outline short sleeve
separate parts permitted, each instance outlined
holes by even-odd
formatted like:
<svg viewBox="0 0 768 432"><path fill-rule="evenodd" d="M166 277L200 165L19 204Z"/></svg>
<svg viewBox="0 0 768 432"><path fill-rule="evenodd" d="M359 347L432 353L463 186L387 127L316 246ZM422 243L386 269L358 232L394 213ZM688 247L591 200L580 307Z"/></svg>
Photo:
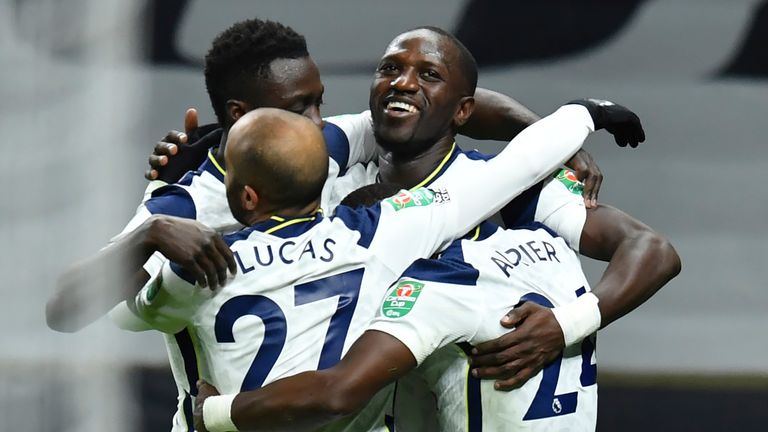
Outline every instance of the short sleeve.
<svg viewBox="0 0 768 432"><path fill-rule="evenodd" d="M372 118L369 110L356 114L347 114L325 118L324 134L330 155L342 168L342 174L347 168L359 163L366 163L374 160L377 154L375 139L373 135Z"/></svg>
<svg viewBox="0 0 768 432"><path fill-rule="evenodd" d="M199 305L212 295L209 289L200 289L178 274L178 267L167 261L163 266L160 274L149 281L133 300L131 307L139 318L155 329L165 333L176 333L185 327L194 315Z"/></svg>
<svg viewBox="0 0 768 432"><path fill-rule="evenodd" d="M541 191L535 214L535 221L545 224L565 239L571 248L578 252L581 236L586 219L586 207L581 192L580 183L574 183L575 177L562 179L567 170L563 170L558 176L545 184Z"/></svg>
<svg viewBox="0 0 768 432"><path fill-rule="evenodd" d="M483 301L476 287L421 280L408 277L407 272L388 290L374 319L367 330L377 330L391 335L408 347L419 364L434 351L448 344L472 339L476 333L482 316ZM420 261L433 261L431 260L420 260L413 264L418 266Z"/></svg>

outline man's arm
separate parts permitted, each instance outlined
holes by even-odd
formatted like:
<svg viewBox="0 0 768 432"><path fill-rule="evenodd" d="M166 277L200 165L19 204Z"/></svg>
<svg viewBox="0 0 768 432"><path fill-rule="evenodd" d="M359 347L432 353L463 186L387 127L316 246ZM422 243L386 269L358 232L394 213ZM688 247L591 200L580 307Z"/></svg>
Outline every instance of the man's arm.
<svg viewBox="0 0 768 432"><path fill-rule="evenodd" d="M148 280L150 276L142 267L156 250L176 262L193 275L201 286L210 285L213 289L219 284L225 284L228 269L235 274L236 265L231 252L219 235L213 230L195 221L169 216L156 215L149 218L136 229L127 234L92 256L70 267L59 279L56 291L46 303L46 322L51 329L63 332L75 332L97 319L118 303L135 295Z"/></svg>
<svg viewBox="0 0 768 432"><path fill-rule="evenodd" d="M241 431L310 431L339 418L352 414L364 407L378 391L416 367L416 361L410 350L396 338L386 333L369 329L358 339L339 363L332 368L319 371L306 372L276 381L260 389L238 394L231 403L231 411L226 409L231 400L225 396L209 398L210 391L206 384L199 385L200 393L196 400L194 415L196 430L212 432L230 430L222 425L231 421ZM224 407L217 407L217 403L225 403ZM230 418L222 418L228 411Z"/></svg>
<svg viewBox="0 0 768 432"><path fill-rule="evenodd" d="M669 241L646 225L616 208L601 205L588 211L581 239L581 253L589 257L610 262L599 283L593 287L592 292L598 299L599 321L601 328L630 312L643 303L681 271L681 260ZM501 320L502 325L515 330L495 340L476 346L476 354L472 359L473 375L480 378L497 378L496 388L506 390L517 388L524 383L557 355L563 347L586 336L582 334L565 334L551 310L532 303L526 303L512 311Z"/></svg>
<svg viewBox="0 0 768 432"><path fill-rule="evenodd" d="M519 133L528 126L540 120L539 116L511 97L494 91L478 87L474 95L475 101L475 108L467 123L460 127L458 132L462 135L479 140L487 140L510 141ZM564 165L573 170L579 180L584 183L583 196L587 208L592 208L596 206L603 177L601 170L587 150L581 149Z"/></svg>

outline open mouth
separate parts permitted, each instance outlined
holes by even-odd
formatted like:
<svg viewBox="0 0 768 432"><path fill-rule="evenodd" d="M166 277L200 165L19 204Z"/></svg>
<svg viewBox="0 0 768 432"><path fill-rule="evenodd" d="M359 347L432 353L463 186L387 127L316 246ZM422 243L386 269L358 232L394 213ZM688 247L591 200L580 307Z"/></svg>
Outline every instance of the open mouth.
<svg viewBox="0 0 768 432"><path fill-rule="evenodd" d="M398 101L391 101L386 104L386 110L393 112L412 113L418 113L420 109L415 106L406 102Z"/></svg>

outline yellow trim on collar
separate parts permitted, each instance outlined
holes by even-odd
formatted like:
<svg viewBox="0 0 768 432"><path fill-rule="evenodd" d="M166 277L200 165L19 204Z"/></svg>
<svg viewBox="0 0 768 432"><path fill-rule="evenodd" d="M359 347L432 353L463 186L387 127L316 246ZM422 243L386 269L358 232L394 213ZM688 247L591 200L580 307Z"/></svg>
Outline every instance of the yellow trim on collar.
<svg viewBox="0 0 768 432"><path fill-rule="evenodd" d="M281 229L294 224L302 222L311 221L317 217L312 217L300 218L289 220L281 224L264 231L265 234L271 234Z"/></svg>
<svg viewBox="0 0 768 432"><path fill-rule="evenodd" d="M480 225L478 225L475 230L475 232L473 236L468 240L473 241L474 241L478 239L480 234Z"/></svg>
<svg viewBox="0 0 768 432"><path fill-rule="evenodd" d="M212 163L218 170L222 175L226 175L226 171L222 168L213 155L213 151L209 151L208 154L208 158Z"/></svg>
<svg viewBox="0 0 768 432"><path fill-rule="evenodd" d="M436 176L449 160L456 147L456 144L454 140L451 148L436 169L420 183L411 188L411 190L417 189L424 186L432 180Z"/></svg>

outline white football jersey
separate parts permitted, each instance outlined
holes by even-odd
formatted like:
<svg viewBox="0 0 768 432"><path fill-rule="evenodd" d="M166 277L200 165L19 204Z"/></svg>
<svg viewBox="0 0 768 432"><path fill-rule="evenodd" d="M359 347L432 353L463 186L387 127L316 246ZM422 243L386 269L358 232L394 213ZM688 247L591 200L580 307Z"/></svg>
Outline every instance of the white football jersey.
<svg viewBox="0 0 768 432"><path fill-rule="evenodd" d="M470 375L465 353L470 349L470 345L454 345L460 343L475 344L496 338L507 332L499 323L500 318L521 301L530 301L554 308L568 303L590 290L578 259L565 240L541 223L509 231L484 223L477 231L475 240L458 240L442 253L438 260L417 260L388 291L370 328L388 333L397 338L410 349L420 366L418 371L426 380L437 399L440 431L594 431L596 426L597 395L594 335L576 346L566 348L560 356L520 388L509 392L493 390L493 380L477 380Z"/></svg>
<svg viewBox="0 0 768 432"><path fill-rule="evenodd" d="M449 188L455 192L452 196L446 186L433 191L423 190L403 192L392 204L406 208L414 206L419 207L426 201L430 200L438 203L451 203L443 207L459 210L440 212L442 220L431 223L431 227L442 227L441 238L454 235L445 227L463 226L466 220L474 218L476 223L499 209L503 203L508 201L542 178L557 165L557 158L561 162L575 152L592 129L592 122L586 110L579 106L564 107L518 136L497 159L488 162L482 161L481 173L474 176L479 184L494 183L479 190L459 176ZM143 293L148 307L141 309L139 324L148 323L154 327L175 336L167 337L173 372L180 391L179 410L174 419L174 430L189 430L192 401L196 391L195 384L200 372L193 358L195 342L199 342L199 336L190 330L192 323L183 319L189 316L189 311L180 306L188 305L184 302L196 299L195 308L204 298L183 296L182 305L176 303L172 306L157 308L157 304L163 304L173 296L157 294L163 302L156 303L154 295L146 296L153 291L147 288ZM371 151L353 152L351 142L368 143L365 139L353 140L343 135L347 132L343 131L334 138L324 134L330 151L333 147L334 139L350 147L349 155L375 156ZM139 326L129 313L113 314L124 328L135 328ZM307 370L291 366L283 369L278 367L268 372L271 379L282 374L295 373ZM226 374L217 377L213 382L223 386L219 389L231 389L235 379ZM372 308L365 317L352 322L354 331L358 334L373 315ZM388 279L379 279L380 286L384 287L396 277L399 271L395 271ZM311 251L301 251L309 254L321 254L320 246L313 245ZM429 256L432 252L424 252L420 255L407 255L411 260L417 257ZM345 349L353 339L342 339L341 346ZM268 259L266 254L257 258L257 265ZM320 358L338 361L335 347L333 356ZM364 430L359 423L348 430ZM304 362L305 367L318 367L321 363L313 364ZM225 192L221 192L221 202L226 205ZM349 118L366 119L365 114ZM173 281L173 276L164 271L164 275ZM400 250L394 249L401 257L406 255ZM249 265L240 268L244 274ZM177 277L175 282L184 286ZM302 342L311 340L298 337ZM186 283L185 290L192 288ZM409 247L412 240L406 239ZM188 325L179 327L183 322ZM250 340L250 346L256 345Z"/></svg>
<svg viewBox="0 0 768 432"><path fill-rule="evenodd" d="M209 151L207 159L197 170L188 172L178 183L168 185L153 181L148 188L143 201L138 207L136 213L123 230L113 241L134 230L154 214L172 215L196 220L222 233L235 232L243 227L232 215L229 209L223 180L225 172ZM346 173L348 168L359 165L376 158L376 147L372 131L370 112L338 116L326 118L323 133L329 153L329 174L322 193L322 207L333 209L343 197L333 191L335 180ZM173 420L173 432L192 430L192 398L196 393L196 376L191 365L185 362L192 351L191 335L185 329L175 334L163 334L172 370L178 391L178 405ZM125 304L120 304L111 313L112 319L125 329L135 331L149 330L153 328L141 321L135 320ZM157 275L166 259L160 253L156 253L144 264L144 269L152 276ZM220 137L221 131L215 132Z"/></svg>

